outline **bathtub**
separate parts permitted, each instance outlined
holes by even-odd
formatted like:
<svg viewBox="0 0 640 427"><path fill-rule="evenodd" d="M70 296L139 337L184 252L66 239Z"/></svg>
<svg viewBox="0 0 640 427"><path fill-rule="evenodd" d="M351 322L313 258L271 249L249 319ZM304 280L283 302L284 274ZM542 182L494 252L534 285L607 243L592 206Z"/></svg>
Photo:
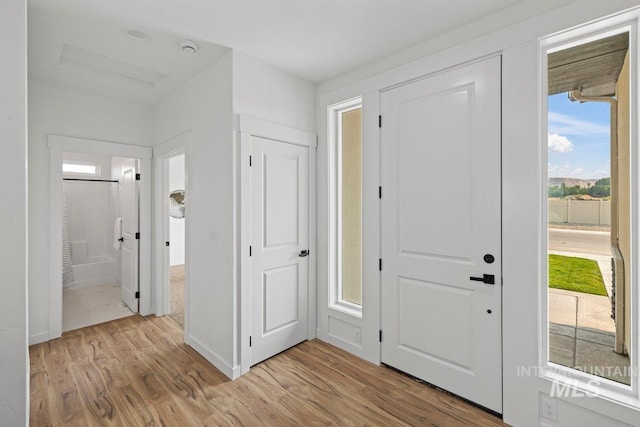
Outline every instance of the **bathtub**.
<svg viewBox="0 0 640 427"><path fill-rule="evenodd" d="M73 265L74 278L73 287L87 287L119 282L118 261L110 257L107 256L103 257L88 258L82 263Z"/></svg>

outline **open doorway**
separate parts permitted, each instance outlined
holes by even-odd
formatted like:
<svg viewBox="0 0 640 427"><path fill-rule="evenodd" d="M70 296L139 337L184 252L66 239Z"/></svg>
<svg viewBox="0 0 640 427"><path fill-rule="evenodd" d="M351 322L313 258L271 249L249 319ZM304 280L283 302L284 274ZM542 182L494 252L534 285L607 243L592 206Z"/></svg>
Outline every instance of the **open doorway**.
<svg viewBox="0 0 640 427"><path fill-rule="evenodd" d="M169 174L169 241L169 316L184 329L185 307L185 195L185 155L182 153L168 158Z"/></svg>
<svg viewBox="0 0 640 427"><path fill-rule="evenodd" d="M139 217L138 180L139 161L135 159L113 157L109 155L91 153L63 152L62 173L62 273L63 284L62 307L62 332L68 331L132 315L138 311L138 286L139 255L138 227Z"/></svg>
<svg viewBox="0 0 640 427"><path fill-rule="evenodd" d="M629 32L622 32L551 51L548 55L548 232L548 266L549 362L564 366L628 385L630 381L630 275L631 225L629 93Z"/></svg>

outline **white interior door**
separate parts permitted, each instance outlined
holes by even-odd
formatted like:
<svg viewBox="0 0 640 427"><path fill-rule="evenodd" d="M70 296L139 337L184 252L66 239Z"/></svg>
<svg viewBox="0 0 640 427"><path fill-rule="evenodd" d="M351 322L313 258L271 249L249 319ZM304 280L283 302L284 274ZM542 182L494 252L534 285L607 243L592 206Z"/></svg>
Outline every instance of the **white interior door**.
<svg viewBox="0 0 640 427"><path fill-rule="evenodd" d="M121 278L121 297L123 302L134 312L138 312L139 306L138 304L139 300L137 296L139 289L139 274L138 270L139 260L139 239L135 238L139 230L139 221L138 188L136 177L137 172L135 166L124 170L119 184L118 193L119 211L122 218L122 236L123 240L120 252Z"/></svg>
<svg viewBox="0 0 640 427"><path fill-rule="evenodd" d="M500 89L501 60L497 57L469 65L387 91L381 94L382 122L382 259L382 361L497 412L502 412L501 335L501 111Z"/></svg>
<svg viewBox="0 0 640 427"><path fill-rule="evenodd" d="M252 160L251 173L251 302L252 308L251 361L253 365L307 339L308 285L308 255L308 147L299 146L252 136L250 146Z"/></svg>

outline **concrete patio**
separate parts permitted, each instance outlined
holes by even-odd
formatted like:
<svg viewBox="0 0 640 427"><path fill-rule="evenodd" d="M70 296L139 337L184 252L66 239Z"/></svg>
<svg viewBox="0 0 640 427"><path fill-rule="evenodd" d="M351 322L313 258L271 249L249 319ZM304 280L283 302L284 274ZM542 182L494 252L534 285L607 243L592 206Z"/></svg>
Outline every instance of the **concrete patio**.
<svg viewBox="0 0 640 427"><path fill-rule="evenodd" d="M614 322L611 318L611 305L608 297L556 289L549 289L549 358L551 362L589 372L625 384L630 384L630 362L628 357L613 352L615 332ZM607 292L611 292L612 279L610 265L610 256L558 251L548 251L552 254L585 258L597 261L601 271Z"/></svg>

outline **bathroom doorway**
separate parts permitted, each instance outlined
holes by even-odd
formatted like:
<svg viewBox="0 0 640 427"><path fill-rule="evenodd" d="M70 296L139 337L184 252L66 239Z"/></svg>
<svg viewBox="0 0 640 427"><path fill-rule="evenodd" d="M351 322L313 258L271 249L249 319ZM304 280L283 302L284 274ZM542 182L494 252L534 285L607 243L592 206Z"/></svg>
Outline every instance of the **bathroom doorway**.
<svg viewBox="0 0 640 427"><path fill-rule="evenodd" d="M132 315L138 311L139 234L138 230L139 218L138 179L139 161L135 159L115 157L105 154L70 152L65 151L62 155L62 267L63 275L62 318L62 331L64 332Z"/></svg>
<svg viewBox="0 0 640 427"><path fill-rule="evenodd" d="M50 225L49 246L49 321L48 340L59 338L63 332L111 320L138 312L144 316L152 313L151 294L151 163L152 149L147 147L49 134L47 138L49 149L49 221ZM66 242L64 237L65 186L75 186L75 200L68 200ZM122 235L116 236L116 217L122 217ZM112 289L99 293L97 287L112 285ZM93 292L109 295L91 296L83 294ZM110 302L118 309L106 310ZM118 249L115 241L123 244ZM128 308L122 306L123 301Z"/></svg>

